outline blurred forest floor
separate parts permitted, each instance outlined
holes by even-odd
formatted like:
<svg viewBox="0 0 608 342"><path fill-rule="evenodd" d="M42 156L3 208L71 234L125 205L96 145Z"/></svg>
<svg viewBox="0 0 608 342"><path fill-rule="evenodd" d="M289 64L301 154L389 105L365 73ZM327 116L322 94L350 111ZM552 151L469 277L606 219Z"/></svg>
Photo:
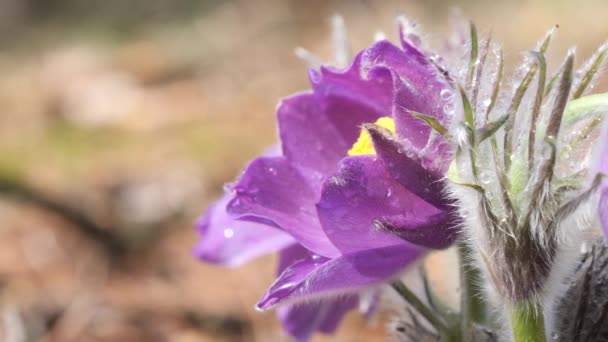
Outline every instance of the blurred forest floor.
<svg viewBox="0 0 608 342"><path fill-rule="evenodd" d="M446 31L449 11L456 5L475 20L484 34L491 30L495 39L504 42L508 66L522 59L519 52L530 48L553 25L560 24L554 50L558 57L571 45L578 45L579 56L587 56L608 36L607 3L602 1L465 1L457 4L438 1L278 1L171 1L167 0L93 1L62 0L34 1L0 0L0 333L5 341L285 341L273 313L256 313L253 307L274 277L274 257L264 257L236 270L224 269L200 263L190 253L198 237L192 223L252 157L277 140L273 108L281 97L308 87L305 65L292 54L299 45L330 59L328 20L335 13L344 14L355 50L368 45L377 29L395 37L394 17L403 13L418 21L433 41ZM319 340L360 341L384 338L385 316L366 322L353 312L333 339L319 336ZM441 278L448 271L441 260L431 263L431 271Z"/></svg>

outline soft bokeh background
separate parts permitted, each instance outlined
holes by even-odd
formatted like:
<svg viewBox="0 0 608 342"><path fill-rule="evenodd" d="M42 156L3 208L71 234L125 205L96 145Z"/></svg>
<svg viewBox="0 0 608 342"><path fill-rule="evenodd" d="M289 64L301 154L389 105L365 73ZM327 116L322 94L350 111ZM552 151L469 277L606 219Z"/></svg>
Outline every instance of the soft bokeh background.
<svg viewBox="0 0 608 342"><path fill-rule="evenodd" d="M0 340L12 341L286 341L272 313L256 313L252 307L274 277L274 257L262 258L242 268L229 270L201 264L190 255L197 236L192 222L251 158L276 140L274 109L279 98L307 87L306 66L294 56L293 49L300 45L328 59L332 56L328 32L329 17L337 12L345 16L355 49L369 45L375 32L381 30L394 37L394 17L403 13L418 21L429 39L436 40L446 31L449 12L455 5L475 20L480 30L503 42L510 66L522 58L519 51L530 48L551 25L560 24L554 51L558 57L569 45L576 45L580 56L588 56L608 35L608 1L463 1L451 4L438 0L414 1L232 0L0 0ZM318 340L354 341L383 340L387 317L383 316L365 322L353 313L335 337ZM446 270L441 259L430 264L431 271L440 278Z"/></svg>

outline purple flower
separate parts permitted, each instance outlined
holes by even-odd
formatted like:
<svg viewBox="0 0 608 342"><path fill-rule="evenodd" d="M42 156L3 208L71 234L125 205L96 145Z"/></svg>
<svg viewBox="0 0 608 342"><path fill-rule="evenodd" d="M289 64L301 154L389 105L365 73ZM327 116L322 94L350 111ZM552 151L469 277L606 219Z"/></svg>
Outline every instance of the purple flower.
<svg viewBox="0 0 608 342"><path fill-rule="evenodd" d="M362 293L373 293L375 287L395 279L428 248L445 248L452 244L457 234L452 206L444 193L443 179L452 158L450 145L420 117L419 113L443 126L448 126L455 111L455 90L450 82L410 35L401 34L401 48L386 41L380 41L356 55L352 64L343 70L327 67L309 71L313 91L297 94L283 100L277 111L282 152L263 155L253 160L223 198L214 204L199 223L201 238L195 253L204 261L226 265L238 265L260 254L280 251L279 277L256 306L263 311L283 303L278 312L288 332L303 341L315 331L332 332L345 312L362 303Z"/></svg>
<svg viewBox="0 0 608 342"><path fill-rule="evenodd" d="M608 237L608 182L606 178L608 175L608 120L603 119L603 122L600 134L597 140L597 146L594 152L596 160L592 161L593 171L590 175L594 176L600 173L601 181L599 203L599 217L605 235ZM608 109L608 94L600 94L598 95L588 96L593 100L597 100L593 109L599 114L600 118Z"/></svg>

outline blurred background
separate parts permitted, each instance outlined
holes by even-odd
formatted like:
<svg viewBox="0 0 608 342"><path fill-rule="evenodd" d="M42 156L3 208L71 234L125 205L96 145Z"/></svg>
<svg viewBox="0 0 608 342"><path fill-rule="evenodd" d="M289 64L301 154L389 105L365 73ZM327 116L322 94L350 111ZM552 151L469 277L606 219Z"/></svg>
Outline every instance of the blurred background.
<svg viewBox="0 0 608 342"><path fill-rule="evenodd" d="M274 277L274 257L265 257L237 269L224 269L200 263L190 253L198 237L192 223L211 201L222 193L222 185L234 179L249 159L277 140L273 111L280 97L308 88L306 66L292 52L299 45L328 60L332 57L329 35L329 18L336 13L344 15L354 49L366 47L379 29L395 38L394 16L404 14L416 20L428 39L436 41L447 31L448 15L455 6L476 21L479 30L503 42L510 71L521 58L520 51L533 47L537 39L556 23L560 25L551 61L557 62L568 46L577 45L579 62L608 37L608 1L445 1L297 0L0 0L0 340L13 341L287 341L272 313L256 313L253 307ZM318 337L319 341L364 341L385 339L386 315L365 322L353 312L334 337ZM434 273L442 275L442 263L432 263Z"/></svg>

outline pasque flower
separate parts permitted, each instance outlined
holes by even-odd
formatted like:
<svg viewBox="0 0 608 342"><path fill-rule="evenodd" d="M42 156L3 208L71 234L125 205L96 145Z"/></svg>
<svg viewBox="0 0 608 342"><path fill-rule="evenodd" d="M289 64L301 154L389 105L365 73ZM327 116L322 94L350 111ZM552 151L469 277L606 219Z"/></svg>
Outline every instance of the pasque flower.
<svg viewBox="0 0 608 342"><path fill-rule="evenodd" d="M237 265L264 253L279 251L279 276L257 305L262 311L280 304L279 314L289 332L300 339L306 339L316 330L332 332L345 312L363 302L375 287L396 278L429 248L444 248L451 245L458 233L452 202L445 196L443 179L452 159L452 147L435 128L450 125L460 107L456 105L457 87L419 44L419 38L401 29L400 47L385 40L379 41L356 55L350 65L343 69L323 66L310 70L311 91L297 94L280 101L277 113L281 146L252 161L235 183L228 185L224 197L212 205L198 224L201 237L195 253L204 261L226 265Z"/></svg>

